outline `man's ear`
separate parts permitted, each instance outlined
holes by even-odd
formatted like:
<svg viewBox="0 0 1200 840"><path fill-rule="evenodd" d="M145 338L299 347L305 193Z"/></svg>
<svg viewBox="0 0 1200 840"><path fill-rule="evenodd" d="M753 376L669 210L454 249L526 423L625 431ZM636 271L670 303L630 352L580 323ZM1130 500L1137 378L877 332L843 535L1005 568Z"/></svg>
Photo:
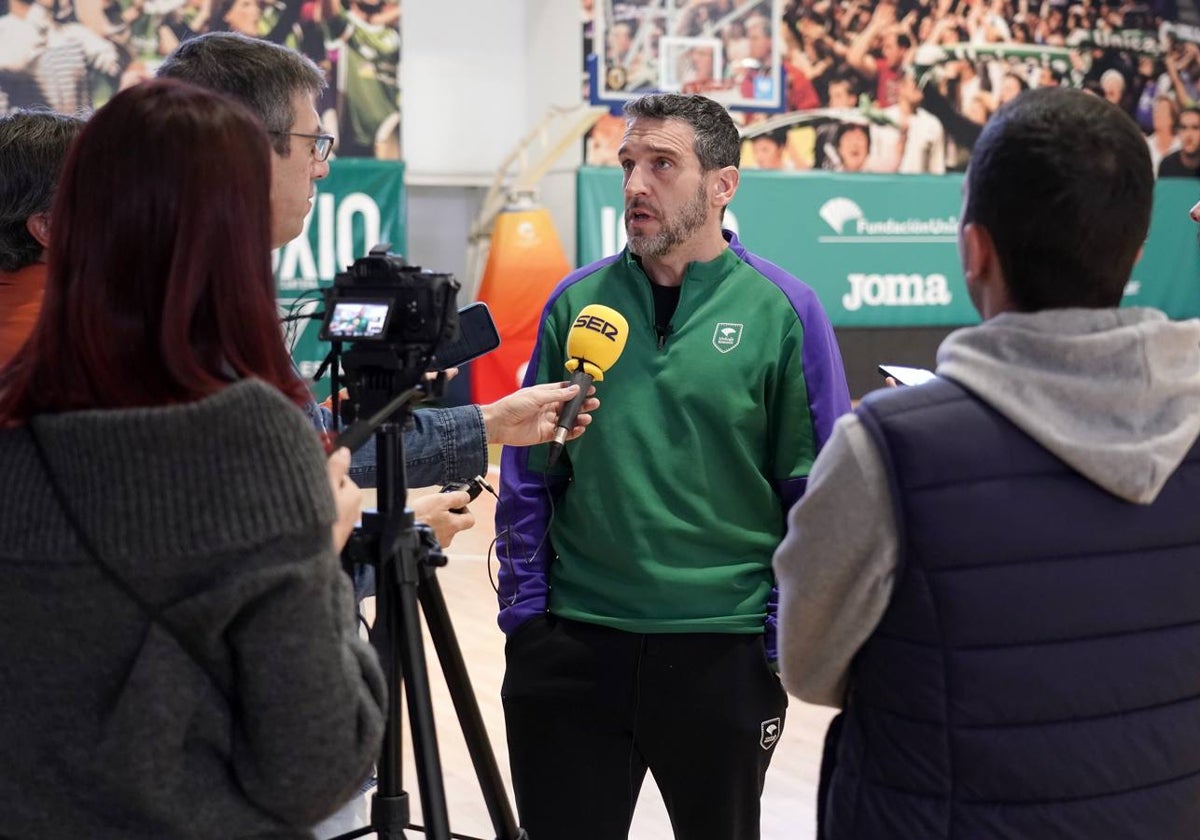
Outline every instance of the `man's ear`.
<svg viewBox="0 0 1200 840"><path fill-rule="evenodd" d="M45 249L49 247L50 237L50 232L49 213L37 213L28 217L26 221L26 229L35 240Z"/></svg>
<svg viewBox="0 0 1200 840"><path fill-rule="evenodd" d="M968 285L978 282L994 258L994 246L989 232L977 223L972 222L964 225L961 233L962 250L960 257L963 273Z"/></svg>
<svg viewBox="0 0 1200 840"><path fill-rule="evenodd" d="M729 206L740 183L740 173L737 167L727 166L718 170L713 187L713 199L717 206L722 207Z"/></svg>
<svg viewBox="0 0 1200 840"><path fill-rule="evenodd" d="M998 257L994 241L989 231L979 223L968 223L963 226L961 237L961 258L963 273L971 300L984 320L1014 308Z"/></svg>

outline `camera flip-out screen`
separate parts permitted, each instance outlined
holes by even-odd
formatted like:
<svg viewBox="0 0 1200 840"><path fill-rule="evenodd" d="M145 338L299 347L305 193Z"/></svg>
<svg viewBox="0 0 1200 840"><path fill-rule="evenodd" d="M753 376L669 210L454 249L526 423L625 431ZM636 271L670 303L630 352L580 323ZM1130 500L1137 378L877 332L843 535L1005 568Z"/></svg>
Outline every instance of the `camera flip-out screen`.
<svg viewBox="0 0 1200 840"><path fill-rule="evenodd" d="M344 300L335 302L325 321L320 337L324 340L377 340L385 338L392 305L391 301L352 301Z"/></svg>

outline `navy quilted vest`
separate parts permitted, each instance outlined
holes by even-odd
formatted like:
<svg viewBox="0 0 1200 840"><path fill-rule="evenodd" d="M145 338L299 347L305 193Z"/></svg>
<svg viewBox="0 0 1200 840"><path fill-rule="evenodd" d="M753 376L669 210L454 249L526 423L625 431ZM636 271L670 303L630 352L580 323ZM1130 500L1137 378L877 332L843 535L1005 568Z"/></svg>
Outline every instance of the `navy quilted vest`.
<svg viewBox="0 0 1200 840"><path fill-rule="evenodd" d="M1006 420L957 385L945 381L873 394L858 411L888 463L898 523L902 562L890 608L852 666L849 697L828 799L824 837L828 840L1055 838L1165 840L1200 838L1200 444L1194 447L1151 507L1127 503L1088 482Z"/></svg>

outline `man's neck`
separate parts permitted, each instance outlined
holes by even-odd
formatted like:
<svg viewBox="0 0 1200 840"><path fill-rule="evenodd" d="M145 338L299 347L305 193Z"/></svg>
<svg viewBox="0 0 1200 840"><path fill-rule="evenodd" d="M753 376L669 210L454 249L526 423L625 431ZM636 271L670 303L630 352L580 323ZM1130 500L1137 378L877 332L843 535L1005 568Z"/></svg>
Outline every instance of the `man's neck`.
<svg viewBox="0 0 1200 840"><path fill-rule="evenodd" d="M688 265L695 262L708 262L718 257L728 246L722 232L718 230L715 239L709 235L683 243L668 253L660 257L641 259L642 268L653 283L664 286L680 286Z"/></svg>
<svg viewBox="0 0 1200 840"><path fill-rule="evenodd" d="M1180 160L1188 169L1195 169L1200 167L1200 149L1193 152L1180 151Z"/></svg>

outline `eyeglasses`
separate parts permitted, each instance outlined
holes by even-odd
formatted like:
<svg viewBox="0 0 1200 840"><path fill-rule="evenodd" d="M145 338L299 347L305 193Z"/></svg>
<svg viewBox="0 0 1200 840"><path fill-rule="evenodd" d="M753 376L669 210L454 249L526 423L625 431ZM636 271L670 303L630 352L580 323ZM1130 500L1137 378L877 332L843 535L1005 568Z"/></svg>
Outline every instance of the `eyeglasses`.
<svg viewBox="0 0 1200 840"><path fill-rule="evenodd" d="M335 139L333 135L327 134L315 134L292 132L269 131L270 134L282 136L290 136L306 138L314 140L313 155L318 162L325 162L332 150L333 144Z"/></svg>

